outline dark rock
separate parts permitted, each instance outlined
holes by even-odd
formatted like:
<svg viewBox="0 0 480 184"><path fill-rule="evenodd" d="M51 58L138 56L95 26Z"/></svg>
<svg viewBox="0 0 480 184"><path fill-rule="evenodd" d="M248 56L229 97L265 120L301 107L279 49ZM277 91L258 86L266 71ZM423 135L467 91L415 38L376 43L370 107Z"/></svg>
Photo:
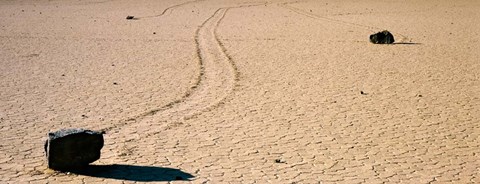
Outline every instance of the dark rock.
<svg viewBox="0 0 480 184"><path fill-rule="evenodd" d="M128 20L134 19L134 16L130 16L130 15L125 18Z"/></svg>
<svg viewBox="0 0 480 184"><path fill-rule="evenodd" d="M380 32L370 35L370 42L374 43L375 44L391 44L395 41L393 36L389 31L385 30L381 32Z"/></svg>
<svg viewBox="0 0 480 184"><path fill-rule="evenodd" d="M57 131L48 133L48 139L45 144L45 149L48 167L54 170L65 171L73 171L84 168L84 167L100 158L101 149L104 145L103 132L80 129L64 129Z"/></svg>

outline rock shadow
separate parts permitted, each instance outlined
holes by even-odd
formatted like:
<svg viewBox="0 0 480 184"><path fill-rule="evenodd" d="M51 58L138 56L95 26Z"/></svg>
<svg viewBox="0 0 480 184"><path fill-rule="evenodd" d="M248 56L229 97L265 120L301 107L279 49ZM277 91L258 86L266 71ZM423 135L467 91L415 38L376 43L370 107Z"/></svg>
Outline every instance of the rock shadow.
<svg viewBox="0 0 480 184"><path fill-rule="evenodd" d="M70 172L80 175L103 178L132 181L147 182L174 181L190 181L194 176L188 173L182 171L178 169L161 167L147 166L142 166L114 164L115 165L90 165L81 170L73 171Z"/></svg>
<svg viewBox="0 0 480 184"><path fill-rule="evenodd" d="M395 42L391 44L395 45L421 45L421 43L406 42Z"/></svg>

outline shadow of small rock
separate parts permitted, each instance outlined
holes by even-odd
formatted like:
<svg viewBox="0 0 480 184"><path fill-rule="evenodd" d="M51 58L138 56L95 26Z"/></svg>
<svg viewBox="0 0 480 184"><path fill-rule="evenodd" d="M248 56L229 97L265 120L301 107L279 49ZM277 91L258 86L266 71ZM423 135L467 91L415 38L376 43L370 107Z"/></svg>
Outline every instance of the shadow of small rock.
<svg viewBox="0 0 480 184"><path fill-rule="evenodd" d="M391 44L395 45L421 45L421 43L407 42L398 42L394 43Z"/></svg>
<svg viewBox="0 0 480 184"><path fill-rule="evenodd" d="M128 20L138 20L139 18L132 16L130 16L130 15L125 18Z"/></svg>
<svg viewBox="0 0 480 184"><path fill-rule="evenodd" d="M190 181L194 176L188 173L182 171L178 169L161 167L147 166L123 165L118 165L116 164L112 165L90 165L84 169L71 172L80 175L102 178L106 178L113 179L130 181L149 182L172 181Z"/></svg>

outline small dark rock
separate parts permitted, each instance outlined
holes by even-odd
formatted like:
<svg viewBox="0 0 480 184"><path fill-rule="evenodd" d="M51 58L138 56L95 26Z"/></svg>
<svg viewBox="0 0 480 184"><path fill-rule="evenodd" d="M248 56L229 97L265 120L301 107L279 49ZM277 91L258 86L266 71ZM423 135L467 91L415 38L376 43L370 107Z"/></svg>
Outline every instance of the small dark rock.
<svg viewBox="0 0 480 184"><path fill-rule="evenodd" d="M393 35L389 32L390 31L385 30L381 32L380 32L370 35L370 42L374 43L375 44L391 44L395 42Z"/></svg>
<svg viewBox="0 0 480 184"><path fill-rule="evenodd" d="M60 75L63 76L65 76L65 74Z"/></svg>
<svg viewBox="0 0 480 184"><path fill-rule="evenodd" d="M359 94L366 95L366 93L362 91L359 92L361 93Z"/></svg>
<svg viewBox="0 0 480 184"><path fill-rule="evenodd" d="M153 34L156 34L156 32L153 32Z"/></svg>
<svg viewBox="0 0 480 184"><path fill-rule="evenodd" d="M130 15L125 18L128 20L134 19L134 16L130 16Z"/></svg>
<svg viewBox="0 0 480 184"><path fill-rule="evenodd" d="M275 163L285 163L285 161L283 161L280 159L275 159Z"/></svg>
<svg viewBox="0 0 480 184"><path fill-rule="evenodd" d="M88 118L88 116L84 115L81 116L84 118Z"/></svg>
<svg viewBox="0 0 480 184"><path fill-rule="evenodd" d="M418 95L418 97L423 97L423 95Z"/></svg>
<svg viewBox="0 0 480 184"><path fill-rule="evenodd" d="M100 158L100 151L104 144L103 136L104 132L100 132L81 129L63 129L58 131L48 133L48 139L45 144L44 148L46 153L48 168L61 171L75 171L84 168Z"/></svg>
<svg viewBox="0 0 480 184"><path fill-rule="evenodd" d="M114 85L118 85L118 83L117 82L113 82Z"/></svg>

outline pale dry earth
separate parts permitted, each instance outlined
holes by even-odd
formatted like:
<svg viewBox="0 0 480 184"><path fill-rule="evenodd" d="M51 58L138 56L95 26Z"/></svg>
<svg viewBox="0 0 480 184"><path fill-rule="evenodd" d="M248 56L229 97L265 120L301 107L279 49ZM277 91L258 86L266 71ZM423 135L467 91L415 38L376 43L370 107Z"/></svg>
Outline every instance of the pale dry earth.
<svg viewBox="0 0 480 184"><path fill-rule="evenodd" d="M480 1L470 0L449 1L439 0L339 1L335 0L301 1L141 0L64 0L2 0L0 4L0 142L0 183L133 183L137 182L208 183L480 183L480 43ZM101 159L94 163L91 172L76 174L55 172L47 169L43 147L48 131L74 127L107 131ZM397 45L375 45L368 42L368 35L387 29L395 35ZM133 15L138 19L126 20L126 15Z"/></svg>

